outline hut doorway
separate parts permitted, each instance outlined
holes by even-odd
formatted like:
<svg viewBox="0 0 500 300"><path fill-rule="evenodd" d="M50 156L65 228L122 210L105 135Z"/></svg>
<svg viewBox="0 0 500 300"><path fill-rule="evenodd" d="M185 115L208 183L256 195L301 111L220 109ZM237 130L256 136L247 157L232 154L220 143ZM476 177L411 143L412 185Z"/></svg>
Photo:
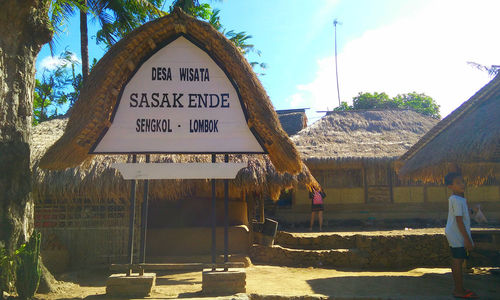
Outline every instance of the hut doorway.
<svg viewBox="0 0 500 300"><path fill-rule="evenodd" d="M366 203L393 203L392 196L392 171L389 164L385 163L383 164L371 164L363 168L365 188L365 199Z"/></svg>

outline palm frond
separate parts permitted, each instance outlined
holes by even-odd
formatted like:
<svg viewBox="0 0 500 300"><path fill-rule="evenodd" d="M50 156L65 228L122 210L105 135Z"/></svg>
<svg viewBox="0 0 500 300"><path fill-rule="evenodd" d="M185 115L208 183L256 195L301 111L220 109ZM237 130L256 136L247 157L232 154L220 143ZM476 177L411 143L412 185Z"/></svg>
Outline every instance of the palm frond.
<svg viewBox="0 0 500 300"><path fill-rule="evenodd" d="M496 65L487 66L477 63L468 61L467 64L471 65L471 66L476 68L479 70L487 72L489 75L490 76L494 76L500 72L500 66Z"/></svg>

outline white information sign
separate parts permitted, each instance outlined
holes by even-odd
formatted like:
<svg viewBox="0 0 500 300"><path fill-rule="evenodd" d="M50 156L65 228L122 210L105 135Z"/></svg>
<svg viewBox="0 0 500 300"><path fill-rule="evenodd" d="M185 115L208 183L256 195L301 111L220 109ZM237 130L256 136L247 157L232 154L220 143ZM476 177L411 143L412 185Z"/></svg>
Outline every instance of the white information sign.
<svg viewBox="0 0 500 300"><path fill-rule="evenodd" d="M122 91L111 121L111 125L92 149L90 153L264 153L264 150L248 126L238 93L226 74L206 52L183 36L179 36L150 57L141 65Z"/></svg>
<svg viewBox="0 0 500 300"><path fill-rule="evenodd" d="M118 169L122 175L124 179L128 180L133 179L234 179L239 171L243 168L247 167L247 163L113 163L111 167Z"/></svg>

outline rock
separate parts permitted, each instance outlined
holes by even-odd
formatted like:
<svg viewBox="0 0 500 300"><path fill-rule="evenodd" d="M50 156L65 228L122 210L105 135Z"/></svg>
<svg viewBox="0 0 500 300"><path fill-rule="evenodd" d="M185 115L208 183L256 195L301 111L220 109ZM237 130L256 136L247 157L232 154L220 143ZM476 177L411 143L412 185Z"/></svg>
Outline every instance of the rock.
<svg viewBox="0 0 500 300"><path fill-rule="evenodd" d="M126 276L126 274L113 274L109 276L106 282L106 294L110 296L131 297L144 297L149 296L153 289L155 285L156 277L156 273L144 273L144 275L134 274L130 276Z"/></svg>

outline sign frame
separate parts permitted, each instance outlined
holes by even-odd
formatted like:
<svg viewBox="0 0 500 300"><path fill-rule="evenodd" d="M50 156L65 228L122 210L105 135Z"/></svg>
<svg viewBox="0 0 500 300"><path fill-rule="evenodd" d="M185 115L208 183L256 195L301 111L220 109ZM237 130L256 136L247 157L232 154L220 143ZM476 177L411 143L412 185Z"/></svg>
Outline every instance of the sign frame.
<svg viewBox="0 0 500 300"><path fill-rule="evenodd" d="M181 37L183 37L197 47L206 53L224 73L236 92L247 126L254 137L263 150L262 152L258 151L254 152L247 152L236 151L232 152L224 151L201 151L183 151L179 152L165 151L130 151L102 152L95 152L95 150L108 131L111 125L103 129L95 143L93 144L88 153L91 154L114 154L118 155L123 154L192 154L267 154L269 153L265 145L264 141L253 127L248 126L248 111L242 99L238 86L222 63L201 43L189 34L183 33L181 32L162 42L156 48L141 59L127 80L122 86L118 95L117 101L113 109L110 119L110 123L112 124L116 115L125 88L129 83L144 63L156 53L171 43Z"/></svg>
<svg viewBox="0 0 500 300"><path fill-rule="evenodd" d="M112 163L111 167L119 170L122 176L126 180L149 180L190 179L235 179L240 170L247 167L248 163L241 162L239 163L219 162L221 163Z"/></svg>

